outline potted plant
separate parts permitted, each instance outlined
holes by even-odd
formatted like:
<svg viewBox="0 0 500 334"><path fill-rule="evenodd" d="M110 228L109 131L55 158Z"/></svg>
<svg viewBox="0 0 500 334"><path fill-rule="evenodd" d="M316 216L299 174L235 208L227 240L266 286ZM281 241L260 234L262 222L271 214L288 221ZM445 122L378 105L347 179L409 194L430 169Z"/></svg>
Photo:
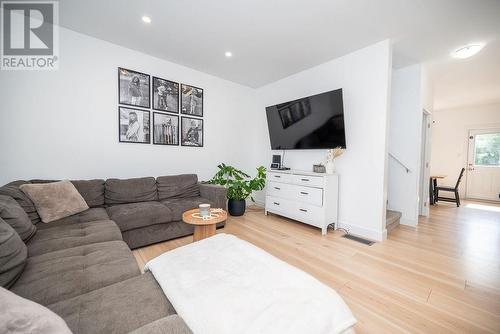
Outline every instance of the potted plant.
<svg viewBox="0 0 500 334"><path fill-rule="evenodd" d="M231 216L240 216L245 213L246 205L246 200L249 196L253 202L254 200L251 194L255 191L261 190L265 187L266 169L262 166L256 168L257 174L253 179L246 173L232 166L223 163L218 166L219 170L208 183L222 185L227 189L228 209Z"/></svg>

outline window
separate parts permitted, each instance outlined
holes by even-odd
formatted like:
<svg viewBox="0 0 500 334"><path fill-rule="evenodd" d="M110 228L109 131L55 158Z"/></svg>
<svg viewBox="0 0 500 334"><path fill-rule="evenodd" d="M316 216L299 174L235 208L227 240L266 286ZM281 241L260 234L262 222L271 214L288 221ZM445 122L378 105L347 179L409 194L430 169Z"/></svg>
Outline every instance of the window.
<svg viewBox="0 0 500 334"><path fill-rule="evenodd" d="M496 133L476 134L475 139L474 164L478 166L500 166L500 132Z"/></svg>

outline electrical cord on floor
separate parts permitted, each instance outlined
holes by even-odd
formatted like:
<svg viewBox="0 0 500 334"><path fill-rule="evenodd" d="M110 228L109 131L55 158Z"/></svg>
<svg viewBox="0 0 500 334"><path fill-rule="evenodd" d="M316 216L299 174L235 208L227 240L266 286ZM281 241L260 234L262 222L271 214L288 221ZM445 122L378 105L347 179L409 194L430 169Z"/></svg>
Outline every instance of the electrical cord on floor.
<svg viewBox="0 0 500 334"><path fill-rule="evenodd" d="M332 223L328 225L328 227L333 229L334 231L337 230L341 231L345 233L347 235L349 234L349 230L344 228L338 227L340 228L335 229L335 223Z"/></svg>

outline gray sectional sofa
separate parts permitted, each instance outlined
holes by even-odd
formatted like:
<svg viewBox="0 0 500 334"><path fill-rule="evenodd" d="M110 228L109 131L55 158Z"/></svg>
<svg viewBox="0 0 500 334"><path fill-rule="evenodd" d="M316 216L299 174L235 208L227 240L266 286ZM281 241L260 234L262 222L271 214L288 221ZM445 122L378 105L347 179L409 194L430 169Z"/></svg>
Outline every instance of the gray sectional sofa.
<svg viewBox="0 0 500 334"><path fill-rule="evenodd" d="M20 184L49 182L45 180L15 181L0 188L0 224L10 224L24 242L20 247L24 249L12 251L18 274L14 277L9 266L0 264L0 282L16 294L47 307L63 318L73 333L190 333L189 329L181 319L150 273L142 274L130 249L192 234L193 227L181 221L182 212L208 202L214 207L226 207L226 193L223 187L198 183L196 175L179 175L175 176L151 177L122 180L118 179L78 181L71 181L91 208L83 212L48 224L42 223L32 202L19 188ZM18 259L24 257L21 270Z"/></svg>

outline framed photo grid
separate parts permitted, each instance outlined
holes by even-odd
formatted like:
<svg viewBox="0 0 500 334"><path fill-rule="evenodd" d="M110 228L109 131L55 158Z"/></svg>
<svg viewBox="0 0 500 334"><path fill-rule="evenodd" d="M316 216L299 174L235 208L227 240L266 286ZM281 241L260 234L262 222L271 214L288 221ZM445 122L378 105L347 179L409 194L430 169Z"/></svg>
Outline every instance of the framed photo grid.
<svg viewBox="0 0 500 334"><path fill-rule="evenodd" d="M204 143L203 104L203 89L195 86L180 83L154 76L145 73L118 67L118 94L119 142L178 146L203 147ZM188 115L192 117L184 116L180 117L179 114ZM149 109L153 109L152 118Z"/></svg>

